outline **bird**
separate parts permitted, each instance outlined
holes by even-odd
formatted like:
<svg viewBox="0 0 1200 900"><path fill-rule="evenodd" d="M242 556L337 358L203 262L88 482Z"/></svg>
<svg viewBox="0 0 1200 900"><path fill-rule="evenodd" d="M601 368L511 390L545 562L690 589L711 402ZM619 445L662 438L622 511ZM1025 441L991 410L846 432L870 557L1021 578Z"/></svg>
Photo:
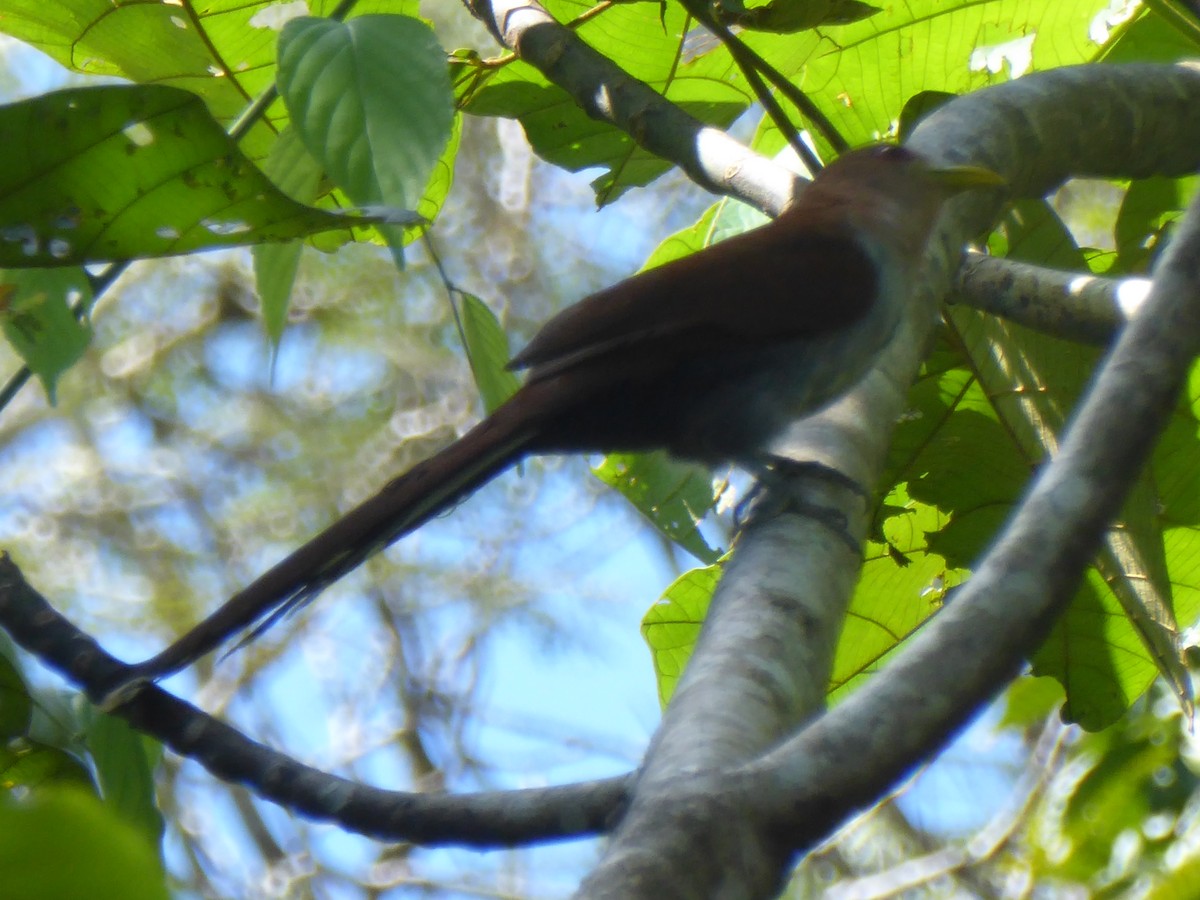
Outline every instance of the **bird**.
<svg viewBox="0 0 1200 900"><path fill-rule="evenodd" d="M974 166L936 166L903 145L878 144L845 153L822 170L792 204L771 222L593 293L550 319L508 365L528 376L511 398L453 443L396 478L230 598L222 607L156 656L132 666L107 695L110 706L124 702L133 686L177 672L246 629L254 636L379 551L447 509L530 454L665 451L676 457L711 465L734 463L759 471L764 446L791 422L821 409L860 381L897 328L909 301L925 247L945 200L963 190L1004 184L992 171Z"/></svg>

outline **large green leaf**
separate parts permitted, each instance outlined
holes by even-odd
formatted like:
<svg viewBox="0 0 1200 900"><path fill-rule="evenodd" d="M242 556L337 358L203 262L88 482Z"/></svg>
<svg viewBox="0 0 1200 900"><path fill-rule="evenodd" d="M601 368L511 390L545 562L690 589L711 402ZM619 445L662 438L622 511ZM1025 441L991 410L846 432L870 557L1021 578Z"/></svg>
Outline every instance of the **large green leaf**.
<svg viewBox="0 0 1200 900"><path fill-rule="evenodd" d="M7 789L18 787L34 792L49 788L67 786L93 790L94 786L88 769L77 757L59 747L27 738L22 738L0 746L0 785Z"/></svg>
<svg viewBox="0 0 1200 900"><path fill-rule="evenodd" d="M1096 58L1103 48L1094 40L1093 20L1108 7L1107 0L1063 0L1049 4L1031 4L1023 0L911 0L905 3L879 4L881 12L842 27L821 29L821 42L803 49L791 45L787 36L752 34L746 41L780 70L799 81L820 111L852 146L891 134L907 99L925 90L960 94L1031 71L1084 62ZM770 154L781 148L784 142L772 124L765 121L755 147Z"/></svg>
<svg viewBox="0 0 1200 900"><path fill-rule="evenodd" d="M712 565L687 571L673 582L643 618L642 633L651 652L661 704L664 708L669 702L693 650L722 570L720 566Z"/></svg>
<svg viewBox="0 0 1200 900"><path fill-rule="evenodd" d="M165 900L169 896L162 871L145 838L123 822L97 799L84 791L63 789L39 792L23 804L0 803L0 869L3 873L3 895L21 900L59 900L89 897L119 897L123 900Z"/></svg>
<svg viewBox="0 0 1200 900"><path fill-rule="evenodd" d="M314 18L293 19L285 26L280 41L278 84L296 130L308 151L353 201L361 205L382 205L403 210L415 209L450 138L454 112L445 54L428 26L412 17L375 15L358 18L346 23ZM393 225L381 228L394 248L404 244L403 230Z"/></svg>
<svg viewBox="0 0 1200 900"><path fill-rule="evenodd" d="M1182 671L1176 647L1178 629L1171 606L1171 589L1157 514L1158 499L1145 474L1127 500L1118 523L1109 533L1083 588L1035 658L1035 671L1060 678L1068 692L1064 715L1092 729L1106 726L1124 712L1130 702L1144 692L1158 671L1167 677L1185 705L1189 702L1186 673ZM1052 453L1070 412L1084 392L1101 353L957 309L949 316L981 384L1018 455L1032 468ZM1045 205L1026 203L1015 207L1021 222L1009 221L1009 256L1054 266L1084 269L1085 264L1070 235Z"/></svg>
<svg viewBox="0 0 1200 900"><path fill-rule="evenodd" d="M300 205L279 191L241 152L197 97L179 89L151 86L105 86L59 91L0 108L0 186L0 267L61 266L84 262L179 254L206 248L288 239L351 224L351 219Z"/></svg>
<svg viewBox="0 0 1200 900"><path fill-rule="evenodd" d="M286 322L289 303L303 248L301 241L256 245L252 250L256 289L261 302L265 330L275 346L280 341ZM295 130L289 127L279 135L264 166L265 172L279 188L294 200L307 205L315 202L319 194L322 173L318 164L305 149Z"/></svg>
<svg viewBox="0 0 1200 900"><path fill-rule="evenodd" d="M252 248L256 287L261 300L265 329L276 345L283 334L290 299L303 247L299 240L287 243L258 244ZM316 160L307 152L295 131L289 127L279 137L266 164L266 172L283 191L300 203L312 203L320 193L323 174ZM454 164L462 134L462 118L456 115L449 141L442 155L434 166L424 193L416 207L416 213L427 222L433 222L444 204L453 181ZM334 250L353 236L326 232L309 239L319 250ZM418 239L421 228L404 229L402 239L406 241ZM337 203L337 196L326 196L324 204Z"/></svg>
<svg viewBox="0 0 1200 900"><path fill-rule="evenodd" d="M107 0L57 0L49 4L28 0L12 0L0 16L0 30L34 44L67 66L88 74L117 75L142 83L183 87L202 98L218 121L229 127L253 101L274 87L277 37L288 21L300 14L321 15L333 12L338 0L312 0L305 4L282 3L277 0L214 0L199 7L175 4L113 4ZM281 101L269 105L264 118L238 139L241 150L250 160L263 160L271 153L277 136L287 125L287 110ZM287 261L299 255L295 248L264 251L260 263L271 278L263 305L277 314L272 333L278 330L286 298L290 285ZM448 169L436 171L417 210L430 221L441 205L449 185ZM416 0L358 0L350 15L378 13L416 14ZM320 205L329 208L345 205L345 197L323 185ZM330 250L345 242L349 233L337 230L314 242Z"/></svg>
<svg viewBox="0 0 1200 900"><path fill-rule="evenodd" d="M609 454L593 471L597 478L622 493L661 533L700 560L714 563L719 553L709 547L699 529L699 524L715 504L719 496L709 471L704 467L675 460L662 452L639 454Z"/></svg>
<svg viewBox="0 0 1200 900"><path fill-rule="evenodd" d="M1121 203L1114 230L1116 242L1117 257L1106 274L1115 275L1146 272L1157 254L1165 244L1165 239L1174 222L1181 217L1200 180L1193 176L1181 179L1151 178L1135 182L1129 186Z"/></svg>
<svg viewBox="0 0 1200 900"><path fill-rule="evenodd" d="M1193 366L1188 385L1171 421L1159 440L1151 465L1153 484L1157 491L1155 517L1163 532L1163 552L1172 592L1175 615L1182 629L1194 627L1200 620L1200 470L1195 463L1200 457L1200 365Z"/></svg>
<svg viewBox="0 0 1200 900"><path fill-rule="evenodd" d="M1172 842L1153 839L1147 825L1152 816L1161 816L1167 821L1177 821L1199 785L1196 776L1186 762L1184 731L1177 716L1160 717L1147 710L1135 710L1121 726L1081 738L1077 751L1079 760L1088 766L1072 792L1064 798L1061 823L1065 839L1055 861L1055 873L1086 881L1112 863L1114 847L1123 833L1135 833L1144 837L1137 850L1143 866L1155 859L1159 864Z"/></svg>
<svg viewBox="0 0 1200 900"><path fill-rule="evenodd" d="M212 0L201 5L177 3L114 3L108 0L5 0L0 21L0 30L36 46L66 66L85 74L119 76L136 82L181 87L202 97L219 121L229 123L274 83L275 41L290 15L327 15L339 0L310 0L303 4L280 3L276 0ZM274 104L267 119L250 134L242 149L254 160L266 156L275 134L287 123L283 104ZM376 12L415 13L417 0L361 0L354 6L356 15Z"/></svg>

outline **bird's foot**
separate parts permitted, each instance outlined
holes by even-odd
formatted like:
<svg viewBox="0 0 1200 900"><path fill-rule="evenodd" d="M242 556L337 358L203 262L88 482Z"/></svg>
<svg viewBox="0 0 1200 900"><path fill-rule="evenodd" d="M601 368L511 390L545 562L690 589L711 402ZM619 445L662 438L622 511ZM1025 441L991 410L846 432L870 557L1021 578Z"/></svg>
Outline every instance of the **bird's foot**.
<svg viewBox="0 0 1200 900"><path fill-rule="evenodd" d="M755 473L759 480L734 510L734 525L740 529L760 519L788 513L812 519L824 525L840 539L856 554L861 552L861 541L852 535L847 515L836 503L836 491L848 491L868 504L874 499L868 490L858 482L841 472L821 463L774 459L769 464L759 467ZM817 502L810 498L814 493L828 502ZM835 495L829 496L831 487Z"/></svg>

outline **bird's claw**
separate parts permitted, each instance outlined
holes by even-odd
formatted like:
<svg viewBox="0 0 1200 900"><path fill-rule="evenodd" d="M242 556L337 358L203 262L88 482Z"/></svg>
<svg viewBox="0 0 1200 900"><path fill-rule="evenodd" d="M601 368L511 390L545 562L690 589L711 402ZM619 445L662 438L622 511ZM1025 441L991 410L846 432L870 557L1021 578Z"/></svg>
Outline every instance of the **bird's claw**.
<svg viewBox="0 0 1200 900"><path fill-rule="evenodd" d="M849 547L854 554L861 552L861 542L852 535L847 515L836 506L825 503L819 503L798 495L804 491L796 489L796 478L815 479L840 489L849 491L869 504L873 497L860 483L841 472L819 462L775 459L756 472L758 480L746 497L735 507L734 514L735 526L740 529L759 519L789 513L812 519L824 525Z"/></svg>

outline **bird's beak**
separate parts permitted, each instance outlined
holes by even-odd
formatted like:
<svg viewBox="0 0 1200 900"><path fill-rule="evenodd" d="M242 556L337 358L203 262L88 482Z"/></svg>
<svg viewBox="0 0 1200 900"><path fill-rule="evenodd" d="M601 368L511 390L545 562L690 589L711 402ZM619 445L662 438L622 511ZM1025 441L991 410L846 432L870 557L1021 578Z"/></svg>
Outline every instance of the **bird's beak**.
<svg viewBox="0 0 1200 900"><path fill-rule="evenodd" d="M969 165L959 165L957 166L930 166L926 173L930 178L951 192L958 192L974 188L995 187L1004 187L1008 184L998 173L984 167Z"/></svg>

